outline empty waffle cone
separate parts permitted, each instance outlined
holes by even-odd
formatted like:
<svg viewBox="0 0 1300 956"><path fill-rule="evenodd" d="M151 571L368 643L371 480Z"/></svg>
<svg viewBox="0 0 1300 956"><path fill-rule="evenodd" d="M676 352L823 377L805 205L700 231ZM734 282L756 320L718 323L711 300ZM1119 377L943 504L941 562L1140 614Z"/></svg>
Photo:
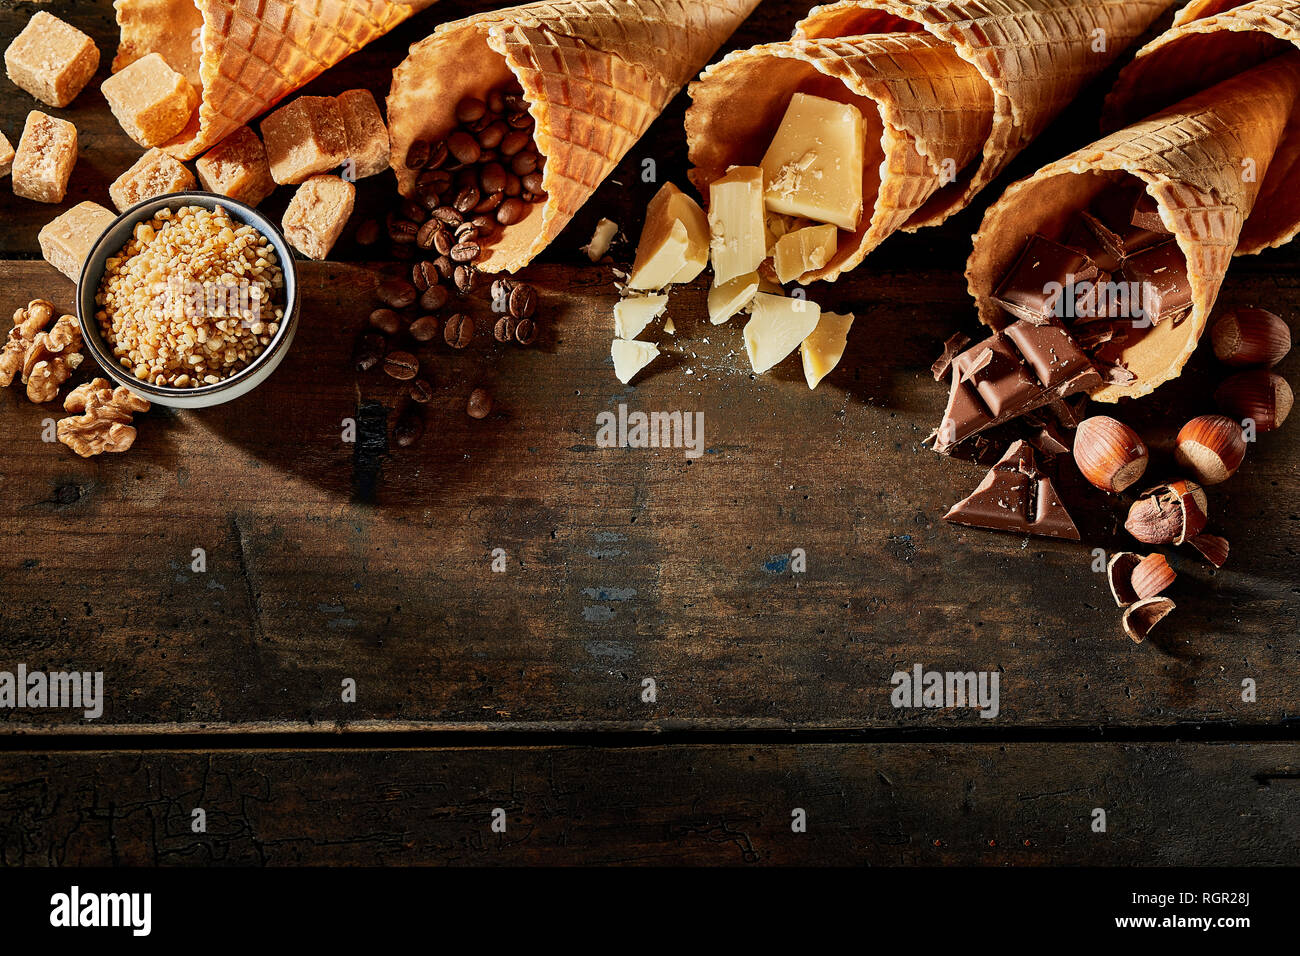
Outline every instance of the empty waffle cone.
<svg viewBox="0 0 1300 956"><path fill-rule="evenodd" d="M435 0L176 0L114 0L122 40L112 68L116 72L148 54L158 52L172 68L183 74L200 94L200 104L186 129L161 148L181 160L195 157L344 58L379 37Z"/></svg>
<svg viewBox="0 0 1300 956"><path fill-rule="evenodd" d="M979 73L942 41L923 33L900 33L837 39L775 43L735 52L707 69L691 87L692 105L685 116L692 181L707 198L709 185L734 165L759 165L794 95L798 91L853 105L863 114L866 143L863 174L866 209L854 234L841 233L837 253L824 267L802 275L798 281L833 280L858 265L874 247L908 223L934 194L979 155L991 128L993 93Z"/></svg>
<svg viewBox="0 0 1300 956"><path fill-rule="evenodd" d="M1210 86L1248 70L1263 61L1300 46L1300 0L1258 0L1236 4L1229 0L1197 0L1180 10L1171 28L1138 51L1133 62L1124 68L1107 99L1103 113L1103 130L1115 130ZM1256 209L1243 228L1236 254L1252 254L1283 244L1300 232L1300 200L1291 171L1300 166L1300 124L1293 124L1284 142L1278 147L1267 179L1260 170L1262 182Z"/></svg>
<svg viewBox="0 0 1300 956"><path fill-rule="evenodd" d="M529 4L483 14L440 26L429 38L413 46L409 56L395 71L388 107L393 162L403 194L412 192L417 173L405 168L404 159L413 141L439 141L456 127L454 111L459 100L514 81L521 85L535 123L534 138L537 149L546 159L543 184L548 199L531 205L525 219L504 229L479 264L485 272L517 271L542 251L561 231L685 83L696 74L759 2L755 0L559 0Z"/></svg>
<svg viewBox="0 0 1300 956"><path fill-rule="evenodd" d="M1011 186L985 214L967 269L967 279L982 321L997 328L1008 320L992 294L1034 233L1058 238L1077 214L1107 187L1128 176L1140 180L1159 207L1161 218L1187 260L1192 309L1182 320L1168 319L1145 330L1134 329L1119 358L1137 379L1128 385L1106 385L1092 397L1107 402L1144 395L1179 374L1198 343L1244 227L1260 199L1262 185L1287 139L1291 117L1300 101L1300 52L1280 56L1075 152ZM1257 175L1242 175L1249 166Z"/></svg>

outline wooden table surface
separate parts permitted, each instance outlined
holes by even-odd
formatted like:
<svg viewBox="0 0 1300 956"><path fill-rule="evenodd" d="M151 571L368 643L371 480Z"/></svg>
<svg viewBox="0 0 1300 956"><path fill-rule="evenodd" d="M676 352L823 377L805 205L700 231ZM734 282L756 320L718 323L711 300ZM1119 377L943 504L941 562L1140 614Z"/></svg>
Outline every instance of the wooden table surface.
<svg viewBox="0 0 1300 956"><path fill-rule="evenodd" d="M639 182L644 158L684 185L683 94L526 277L542 292L544 331L533 349L503 348L482 331L468 351L425 350L437 394L421 445L376 448L400 405L401 389L378 374L357 376L349 357L378 273L398 273L345 236L332 263L302 264L303 318L291 356L257 393L215 410L145 414L130 453L84 461L40 437L50 411L9 388L0 397L3 548L0 552L0 669L104 671L106 704L98 721L60 710L0 710L0 861L7 863L577 862L1300 863L1297 622L1300 618L1300 441L1295 423L1253 445L1241 474L1213 493L1213 523L1234 545L1224 570L1175 553L1177 613L1142 647L1129 643L1090 549L1123 546L1111 508L1065 464L1058 485L1086 534L1083 546L953 527L940 516L979 482L984 469L922 448L947 396L927 371L945 337L977 326L961 273L981 211L1011 181L1095 137L1103 77L968 210L940 228L892 239L849 278L810 291L824 307L858 314L843 364L813 393L793 362L760 379L749 373L738 321L716 329L702 319L706 278L673 293L677 339L632 388L617 383L609 356L615 288L610 264L592 265L579 250L602 214L635 238L654 185ZM66 203L57 208L0 196L0 306L6 314L40 295L71 311L74 286L39 258L37 229L73 203L95 199L140 153L114 122L97 90L117 42L110 2L2 5L3 44L45 7L93 35L104 57L99 76L63 115L77 124L83 150ZM889 676L913 668L1000 673L1001 713L987 721L971 710L895 710ZM631 410L704 412L706 454L596 447L597 416L623 403ZM309 85L315 94L366 86L382 95L404 50L439 22L499 4L443 1ZM1120 413L1153 440L1153 474L1168 467L1172 432L1202 411L1221 372L1201 353L1181 379ZM1220 300L1300 314L1299 245L1237 261ZM741 47L786 36L807 5L767 0L731 41ZM6 82L0 127L15 143L33 99ZM390 175L363 182L361 208L382 210L393 189ZM481 384L496 396L486 421L464 415L467 393ZM790 833L791 808L809 809L809 834ZM190 807L207 808L209 832L189 832ZM489 832L491 808L507 808L509 834ZM278 217L291 191L282 188L263 207ZM1108 833L1090 831L1096 807L1109 810ZM342 441L345 419L358 421L362 442ZM790 569L794 548L807 553L806 573ZM1258 700L1242 702L1243 679L1257 682ZM633 246L622 238L612 253L625 266ZM356 702L340 699L344 680L356 681ZM1279 370L1295 380L1295 354Z"/></svg>

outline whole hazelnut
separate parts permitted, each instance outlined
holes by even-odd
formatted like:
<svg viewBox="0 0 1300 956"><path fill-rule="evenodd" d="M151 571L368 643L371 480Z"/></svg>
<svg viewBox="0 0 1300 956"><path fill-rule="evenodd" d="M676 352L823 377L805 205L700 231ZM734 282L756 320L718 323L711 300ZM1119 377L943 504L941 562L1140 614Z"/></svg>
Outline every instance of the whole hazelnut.
<svg viewBox="0 0 1300 956"><path fill-rule="evenodd" d="M1073 457L1081 473L1095 487L1108 492L1122 492L1135 483L1145 471L1149 460L1148 449L1142 440L1132 429L1115 419L1107 416L1094 416L1079 424L1074 441Z"/></svg>
<svg viewBox="0 0 1300 956"><path fill-rule="evenodd" d="M1282 360L1290 350L1291 338L1288 326L1279 316L1260 308L1240 308L1227 311L1215 322L1211 334L1215 355L1226 364L1239 367L1257 366L1272 367Z"/></svg>
<svg viewBox="0 0 1300 956"><path fill-rule="evenodd" d="M1215 392L1215 401L1222 410L1240 422L1253 421L1257 432L1273 431L1282 425L1291 411L1294 399L1293 392L1285 379L1275 373L1265 369L1257 369L1239 373L1225 380Z"/></svg>
<svg viewBox="0 0 1300 956"><path fill-rule="evenodd" d="M1178 433L1175 450L1175 459L1203 485L1212 485L1222 483L1232 476L1243 462L1246 452L1246 445L1240 424L1223 415L1206 415L1191 419Z"/></svg>

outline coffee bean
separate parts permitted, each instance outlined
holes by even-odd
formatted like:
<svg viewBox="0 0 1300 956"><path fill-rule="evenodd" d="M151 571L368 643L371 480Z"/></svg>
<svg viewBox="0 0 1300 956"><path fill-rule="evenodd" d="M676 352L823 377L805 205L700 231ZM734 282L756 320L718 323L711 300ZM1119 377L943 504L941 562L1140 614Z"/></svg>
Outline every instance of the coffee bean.
<svg viewBox="0 0 1300 956"><path fill-rule="evenodd" d="M505 137L509 132L509 127L504 121L496 120L482 130L477 137L480 147L484 150L495 150L499 148ZM482 160L482 154L479 159Z"/></svg>
<svg viewBox="0 0 1300 956"><path fill-rule="evenodd" d="M420 308L428 312L435 312L441 310L447 303L449 296L448 290L441 285L429 285L428 290L424 292L419 301Z"/></svg>
<svg viewBox="0 0 1300 956"><path fill-rule="evenodd" d="M429 159L425 168L431 170L438 170L445 165L449 157L449 150L446 141L441 141L431 147Z"/></svg>
<svg viewBox="0 0 1300 956"><path fill-rule="evenodd" d="M388 230L391 241L400 244L411 244L415 242L419 227L415 222L394 217L390 220Z"/></svg>
<svg viewBox="0 0 1300 956"><path fill-rule="evenodd" d="M454 208L462 214L470 213L481 199L481 194L479 190L476 186L465 186L457 195L453 203Z"/></svg>
<svg viewBox="0 0 1300 956"><path fill-rule="evenodd" d="M450 256L453 261L459 263L472 263L478 258L481 253L481 249L478 244L471 242L464 242L454 247L450 252Z"/></svg>
<svg viewBox="0 0 1300 956"><path fill-rule="evenodd" d="M520 111L521 112L512 113L507 116L507 123L513 130L520 131L530 130L533 126L534 122L533 118L528 112Z"/></svg>
<svg viewBox="0 0 1300 956"><path fill-rule="evenodd" d="M433 315L424 315L414 320L408 328L408 332L412 339L421 343L426 343L435 339L439 331L439 320Z"/></svg>
<svg viewBox="0 0 1300 956"><path fill-rule="evenodd" d="M403 219L410 220L418 225L424 223L429 216L429 212L425 206L421 203L412 199L403 201L400 212Z"/></svg>
<svg viewBox="0 0 1300 956"><path fill-rule="evenodd" d="M538 157L536 153L531 151L518 153L511 161L511 168L514 173L522 177L526 176L536 170Z"/></svg>
<svg viewBox="0 0 1300 956"><path fill-rule="evenodd" d="M492 410L493 401L489 392L482 388L476 388L470 394L467 405L467 412L470 417L477 420L485 419Z"/></svg>
<svg viewBox="0 0 1300 956"><path fill-rule="evenodd" d="M520 177L510 173L507 177L507 181L505 189L505 193L508 198L513 198L520 197L523 192L522 182Z"/></svg>
<svg viewBox="0 0 1300 956"><path fill-rule="evenodd" d="M519 320L515 327L514 333L516 342L521 345L526 346L530 345L536 337L537 329L536 323L531 319L526 318Z"/></svg>
<svg viewBox="0 0 1300 956"><path fill-rule="evenodd" d="M450 230L445 226L435 234L434 241L434 248L440 256L447 256L455 244Z"/></svg>
<svg viewBox="0 0 1300 956"><path fill-rule="evenodd" d="M442 169L434 169L426 168L417 178L416 182L418 186L429 186L444 189L449 185L452 180L452 174Z"/></svg>
<svg viewBox="0 0 1300 956"><path fill-rule="evenodd" d="M457 268L448 256L442 255L435 262L435 266L444 280L452 279Z"/></svg>
<svg viewBox="0 0 1300 956"><path fill-rule="evenodd" d="M397 313L390 309L377 309L369 317L369 323L372 327L389 336L396 335L401 329L401 320Z"/></svg>
<svg viewBox="0 0 1300 956"><path fill-rule="evenodd" d="M489 164L499 161L499 153L494 149L486 149L482 151L480 158L480 165Z"/></svg>
<svg viewBox="0 0 1300 956"><path fill-rule="evenodd" d="M506 311L510 294L516 284L515 280L503 277L494 280L490 287L490 295L494 303L502 303L502 307L497 311Z"/></svg>
<svg viewBox="0 0 1300 956"><path fill-rule="evenodd" d="M478 232L479 236L485 238L491 235L496 229L498 224L493 216L487 215L477 215L471 222Z"/></svg>
<svg viewBox="0 0 1300 956"><path fill-rule="evenodd" d="M382 335L371 333L363 335L358 339L354 352L354 365L358 373L367 372L374 368L381 362L386 349L386 340Z"/></svg>
<svg viewBox="0 0 1300 956"><path fill-rule="evenodd" d="M486 102L488 110L495 114L499 114L505 111L504 94L499 90L493 90L488 95Z"/></svg>
<svg viewBox="0 0 1300 956"><path fill-rule="evenodd" d="M469 317L458 313L447 320L444 326L444 339L447 345L457 349L462 349L467 347L473 339L475 329L473 320Z"/></svg>
<svg viewBox="0 0 1300 956"><path fill-rule="evenodd" d="M419 404L427 404L432 400L434 392L431 385L425 379L416 379L411 384L409 392L411 400Z"/></svg>
<svg viewBox="0 0 1300 956"><path fill-rule="evenodd" d="M422 261L415 264L412 270L412 281L417 290L424 294L431 286L436 286L441 280L435 265L430 261Z"/></svg>
<svg viewBox="0 0 1300 956"><path fill-rule="evenodd" d="M385 356L383 362L384 370L390 377L402 381L407 381L417 376L419 369L419 360L415 355L404 351L392 351Z"/></svg>
<svg viewBox="0 0 1300 956"><path fill-rule="evenodd" d="M496 212L497 221L504 226L510 226L522 220L527 212L527 204L518 198L506 199Z"/></svg>
<svg viewBox="0 0 1300 956"><path fill-rule="evenodd" d="M472 221L463 224L456 229L454 235L457 244L473 241L478 237L478 229Z"/></svg>
<svg viewBox="0 0 1300 956"><path fill-rule="evenodd" d="M424 421L422 416L413 410L406 410L399 417L394 427L393 438L398 447L407 448L414 446L422 437L424 430Z"/></svg>
<svg viewBox="0 0 1300 956"><path fill-rule="evenodd" d="M436 243L436 237L439 232L445 232L445 225L436 219L430 219L421 226L416 237L416 245L421 249L427 251L434 248Z"/></svg>
<svg viewBox="0 0 1300 956"><path fill-rule="evenodd" d="M497 162L491 162L482 167L479 174L480 182L483 192L490 194L496 192L505 190L507 172L504 166Z"/></svg>
<svg viewBox="0 0 1300 956"><path fill-rule="evenodd" d="M444 224L452 226L457 226L464 222L464 218L462 214L454 208L450 206L441 206L434 209L432 213L433 217Z"/></svg>
<svg viewBox="0 0 1300 956"><path fill-rule="evenodd" d="M466 97L457 104L456 111L456 119L462 123L472 123L483 117L487 111L486 104L481 100L471 97Z"/></svg>
<svg viewBox="0 0 1300 956"><path fill-rule="evenodd" d="M457 131L448 138L447 145L452 157L462 164L466 165L476 163L480 157L481 149L476 139L468 133L461 131Z"/></svg>
<svg viewBox="0 0 1300 956"><path fill-rule="evenodd" d="M504 96L504 101L505 111L514 112L522 111L528 109L528 104L522 94L522 90L517 90L506 92Z"/></svg>
<svg viewBox="0 0 1300 956"><path fill-rule="evenodd" d="M527 133L517 130L511 130L504 138L499 148L501 155L507 157L513 157L529 146L532 138Z"/></svg>
<svg viewBox="0 0 1300 956"><path fill-rule="evenodd" d="M471 264L461 264L454 267L453 280L458 290L465 295L473 291L477 277L477 269Z"/></svg>
<svg viewBox="0 0 1300 956"><path fill-rule="evenodd" d="M504 191L497 191L486 196L474 207L473 212L477 214L485 214L493 212L501 205L505 198Z"/></svg>
<svg viewBox="0 0 1300 956"><path fill-rule="evenodd" d="M531 286L521 283L514 287L509 296L509 310L511 315L518 319L525 319L530 318L535 314L537 306L537 296L535 291Z"/></svg>
<svg viewBox="0 0 1300 956"><path fill-rule="evenodd" d="M393 278L383 282L376 288L375 295L380 302L392 309L403 309L412 305L418 297L418 291L411 283L399 278Z"/></svg>
<svg viewBox="0 0 1300 956"><path fill-rule="evenodd" d="M507 343L513 339L516 324L517 320L512 317L507 315L498 320L494 328L494 337L498 342Z"/></svg>
<svg viewBox="0 0 1300 956"><path fill-rule="evenodd" d="M533 194L540 194L543 190L543 173L539 171L535 171L522 178L522 186L524 191Z"/></svg>
<svg viewBox="0 0 1300 956"><path fill-rule="evenodd" d="M427 140L416 140L409 147L405 162L406 168L415 170L422 169L429 163L431 146Z"/></svg>

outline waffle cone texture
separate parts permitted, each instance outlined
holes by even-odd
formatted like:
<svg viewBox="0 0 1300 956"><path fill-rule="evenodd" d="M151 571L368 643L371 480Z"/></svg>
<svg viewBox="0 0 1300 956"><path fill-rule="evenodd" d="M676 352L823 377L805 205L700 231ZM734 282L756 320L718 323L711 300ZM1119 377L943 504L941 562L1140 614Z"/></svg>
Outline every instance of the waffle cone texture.
<svg viewBox="0 0 1300 956"><path fill-rule="evenodd" d="M388 106L393 165L403 194L413 191L417 172L405 168L404 159L413 141L442 139L455 128L454 110L459 100L514 81L521 85L535 123L534 140L546 160L543 186L549 198L531 206L524 220L504 229L479 266L486 272L514 272L528 263L558 235L682 87L698 72L753 9L759 0L558 0L508 8L441 25L429 38L413 46L407 59L395 71Z"/></svg>
<svg viewBox="0 0 1300 956"><path fill-rule="evenodd" d="M685 118L694 185L707 197L708 186L732 165L758 165L794 92L804 92L855 104L862 110L867 127L865 193L875 204L853 237L841 237L838 253L826 267L801 277L800 281L833 280L858 264L891 233L935 225L964 208L1072 100L1085 83L1103 70L1171 4L1168 0L859 0L817 7L796 27L794 39L736 52L709 68L691 87L692 105Z"/></svg>
<svg viewBox="0 0 1300 956"><path fill-rule="evenodd" d="M112 68L116 72L149 53L157 52L199 91L202 99L187 129L161 148L184 161L195 157L338 62L384 34L435 0L134 0L114 0L122 40Z"/></svg>

